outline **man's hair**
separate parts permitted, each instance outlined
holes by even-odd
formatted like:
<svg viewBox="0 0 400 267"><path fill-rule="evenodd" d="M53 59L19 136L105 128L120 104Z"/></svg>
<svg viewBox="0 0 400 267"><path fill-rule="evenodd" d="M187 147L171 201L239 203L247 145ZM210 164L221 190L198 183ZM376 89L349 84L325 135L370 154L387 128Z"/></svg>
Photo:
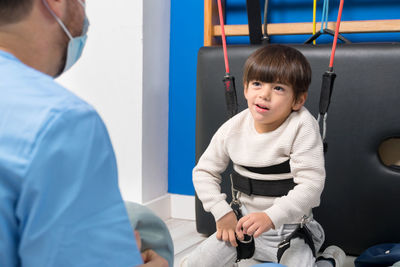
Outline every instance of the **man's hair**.
<svg viewBox="0 0 400 267"><path fill-rule="evenodd" d="M256 80L261 82L272 83L279 83L291 86L294 92L294 99L297 100L300 95L308 91L308 88L311 82L311 68L309 63L302 53L297 50L298 49L282 45L270 44L261 48L252 53L245 63L244 70L243 81L246 88L250 81Z"/></svg>
<svg viewBox="0 0 400 267"><path fill-rule="evenodd" d="M25 16L29 14L32 8L33 4L33 0L0 0L0 26L4 24L16 23L17 22L24 18Z"/></svg>

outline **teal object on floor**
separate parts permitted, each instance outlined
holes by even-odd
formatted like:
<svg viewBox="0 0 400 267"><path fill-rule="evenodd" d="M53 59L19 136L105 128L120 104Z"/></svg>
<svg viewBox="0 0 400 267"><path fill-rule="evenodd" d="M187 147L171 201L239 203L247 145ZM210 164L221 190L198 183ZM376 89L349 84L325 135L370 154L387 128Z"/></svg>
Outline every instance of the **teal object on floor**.
<svg viewBox="0 0 400 267"><path fill-rule="evenodd" d="M142 245L141 251L148 249L152 249L168 261L170 267L174 266L174 253L173 242L171 236L167 227L163 221L148 208L139 204L131 202L125 202L129 218L133 229L139 231L141 239Z"/></svg>

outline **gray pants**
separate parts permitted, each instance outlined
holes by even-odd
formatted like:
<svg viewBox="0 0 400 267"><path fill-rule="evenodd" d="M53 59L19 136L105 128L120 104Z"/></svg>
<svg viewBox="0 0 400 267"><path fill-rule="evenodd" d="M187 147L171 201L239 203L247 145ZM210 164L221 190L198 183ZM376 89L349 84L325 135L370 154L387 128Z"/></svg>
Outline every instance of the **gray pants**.
<svg viewBox="0 0 400 267"><path fill-rule="evenodd" d="M236 258L236 248L231 246L229 242L220 241L216 237L215 233L198 246L195 250L182 260L180 267L219 267L223 266L229 267L234 265ZM270 231L264 233L259 237L255 239L255 252L253 258L260 261L267 262L277 262L277 256L278 244L293 232L297 225L284 225L279 229L275 230L271 229ZM290 247L286 250L281 259L280 263L288 267L312 267L316 266L315 259L309 246L305 243L303 239L296 238L291 240ZM314 220L306 224L312 234L315 247L317 252L319 250L324 241L324 232L319 223Z"/></svg>

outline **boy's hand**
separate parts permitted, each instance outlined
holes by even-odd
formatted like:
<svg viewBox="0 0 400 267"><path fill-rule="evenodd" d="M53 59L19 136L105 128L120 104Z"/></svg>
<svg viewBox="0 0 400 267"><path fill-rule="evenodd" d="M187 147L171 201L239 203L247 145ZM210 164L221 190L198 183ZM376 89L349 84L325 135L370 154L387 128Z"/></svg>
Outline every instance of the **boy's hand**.
<svg viewBox="0 0 400 267"><path fill-rule="evenodd" d="M216 222L217 233L216 234L217 239L225 241L230 242L232 246L237 247L237 244L235 234L235 228L237 223L237 219L236 216L233 211L232 211L223 216L223 217Z"/></svg>
<svg viewBox="0 0 400 267"><path fill-rule="evenodd" d="M244 234L246 234L250 236L259 237L262 233L267 231L274 227L274 226L269 216L264 212L254 212L242 217L238 222L236 226L236 233L238 237L239 241L244 239Z"/></svg>

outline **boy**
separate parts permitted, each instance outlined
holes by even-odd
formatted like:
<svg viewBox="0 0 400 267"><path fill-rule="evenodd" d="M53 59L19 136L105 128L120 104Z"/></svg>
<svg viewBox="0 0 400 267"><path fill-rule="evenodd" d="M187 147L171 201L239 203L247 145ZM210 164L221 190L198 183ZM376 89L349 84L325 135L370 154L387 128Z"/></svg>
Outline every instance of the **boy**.
<svg viewBox="0 0 400 267"><path fill-rule="evenodd" d="M331 246L325 250L320 261L315 262L315 254L324 242L324 233L322 227L312 217L311 209L319 205L325 179L323 148L318 125L314 118L303 105L306 101L308 88L311 81L311 68L305 57L296 49L281 45L268 45L257 50L247 60L244 67L244 94L248 104L248 108L223 124L214 135L208 147L193 170L193 180L196 191L206 211L210 211L215 218L217 231L181 262L183 266L232 266L238 257L236 248L245 235L254 236L255 246L254 258L263 261L279 262L289 267L332 266L340 267L346 254L337 247ZM225 170L231 159L233 163L234 171L231 177L244 216L238 220L230 205L226 201L226 195L220 192L221 173ZM307 233L305 238L301 233Z"/></svg>

